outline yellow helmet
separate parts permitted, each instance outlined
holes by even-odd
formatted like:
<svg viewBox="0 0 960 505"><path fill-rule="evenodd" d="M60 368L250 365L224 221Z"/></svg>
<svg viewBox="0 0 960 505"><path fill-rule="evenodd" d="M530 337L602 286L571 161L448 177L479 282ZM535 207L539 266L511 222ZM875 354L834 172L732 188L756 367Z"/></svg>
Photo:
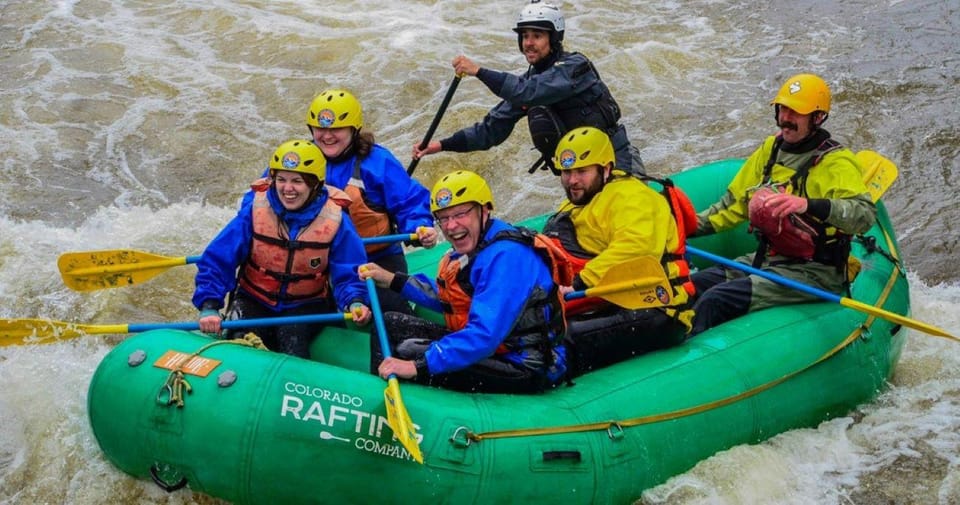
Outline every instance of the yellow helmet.
<svg viewBox="0 0 960 505"><path fill-rule="evenodd" d="M789 78L783 85L775 97L770 103L772 105L776 104L786 106L800 114L809 114L816 111L821 111L825 113L829 113L831 101L830 91L825 81L817 75L811 74L799 74Z"/></svg>
<svg viewBox="0 0 960 505"><path fill-rule="evenodd" d="M321 183L325 180L326 170L326 160L321 150L310 140L296 139L285 142L278 147L271 158L269 164L271 174L276 170L289 171L312 175L318 178Z"/></svg>
<svg viewBox="0 0 960 505"><path fill-rule="evenodd" d="M606 166L610 164L615 164L615 153L608 135L599 129L592 127L581 127L573 129L561 138L555 151L554 164L559 170L569 170L594 165Z"/></svg>
<svg viewBox="0 0 960 505"><path fill-rule="evenodd" d="M481 205L489 205L493 210L493 203L492 192L484 179L475 173L467 170L458 170L442 177L433 187L431 194L431 212L434 213L442 209L469 202L475 202Z"/></svg>
<svg viewBox="0 0 960 505"><path fill-rule="evenodd" d="M337 128L350 126L360 130L363 125L362 109L359 101L348 91L336 89L337 90L327 90L321 93L314 98L307 112L306 121L308 126L320 128Z"/></svg>

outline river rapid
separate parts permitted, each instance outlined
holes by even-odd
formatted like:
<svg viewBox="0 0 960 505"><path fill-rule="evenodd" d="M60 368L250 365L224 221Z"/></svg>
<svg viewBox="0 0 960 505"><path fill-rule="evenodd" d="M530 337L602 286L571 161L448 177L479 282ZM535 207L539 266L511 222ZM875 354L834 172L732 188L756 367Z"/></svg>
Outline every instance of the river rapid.
<svg viewBox="0 0 960 505"><path fill-rule="evenodd" d="M351 89L363 103L367 128L406 164L412 145L423 137L453 76L449 61L462 52L488 68L518 72L526 68L511 30L522 1L224 0L0 0L0 182L10 190L0 202L0 318L34 318L98 324L191 320L197 315L190 304L194 267L173 268L149 282L126 288L78 294L62 285L56 263L63 252L103 249L139 249L169 256L197 255L235 212L239 197L282 140L307 135L303 117L311 97L330 86ZM831 84L835 101L826 128L852 148L877 150L898 164L900 177L884 197L898 234L911 286L913 318L960 334L960 234L956 176L960 175L960 37L960 0L657 1L585 0L559 3L567 18L566 48L590 56L624 111L623 121L651 173L664 176L716 159L747 156L775 127L769 100L786 77L798 72L817 72ZM876 401L814 428L787 432L760 444L731 448L635 498L643 504L960 504L960 345L912 331L890 386ZM0 504L219 503L188 490L168 494L113 468L100 452L86 418L86 393L92 371L121 336L91 336L51 345L0 347ZM420 162L415 176L427 186L454 167L475 170L491 181L499 216L512 220L552 210L563 194L556 179L545 172L526 174L535 157L522 122L507 142L485 153L435 155ZM465 77L441 123L437 139L480 118L497 101L478 80Z"/></svg>

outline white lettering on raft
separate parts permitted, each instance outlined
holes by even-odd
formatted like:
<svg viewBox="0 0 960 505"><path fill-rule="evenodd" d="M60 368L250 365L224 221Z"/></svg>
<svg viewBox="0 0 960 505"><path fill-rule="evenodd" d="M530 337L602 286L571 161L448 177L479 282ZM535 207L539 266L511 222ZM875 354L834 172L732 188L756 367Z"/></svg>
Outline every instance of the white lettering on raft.
<svg viewBox="0 0 960 505"><path fill-rule="evenodd" d="M286 392L333 402L358 408L362 407L363 403L362 399L345 393L333 392L323 388L291 382L287 382L283 387Z"/></svg>
<svg viewBox="0 0 960 505"><path fill-rule="evenodd" d="M402 445L394 444L385 444L379 441L362 438L357 438L354 445L357 449L382 455L390 456L395 458L408 460L412 459L410 454Z"/></svg>
<svg viewBox="0 0 960 505"><path fill-rule="evenodd" d="M304 400L296 396L284 394L280 413L281 417L291 417L297 420L307 422L318 422L330 428L339 427L339 431L352 430L358 437L353 441L356 449L402 459L412 459L408 451L399 444L396 437L389 428L387 417L363 411L349 408L338 405L325 405L319 401L313 400L307 405ZM387 433L391 434L390 442L377 441L361 437L363 435L380 438L384 437L384 428L388 428ZM423 440L422 434L417 433L417 444ZM331 434L327 438L336 438ZM419 426L414 425L415 429L419 430Z"/></svg>

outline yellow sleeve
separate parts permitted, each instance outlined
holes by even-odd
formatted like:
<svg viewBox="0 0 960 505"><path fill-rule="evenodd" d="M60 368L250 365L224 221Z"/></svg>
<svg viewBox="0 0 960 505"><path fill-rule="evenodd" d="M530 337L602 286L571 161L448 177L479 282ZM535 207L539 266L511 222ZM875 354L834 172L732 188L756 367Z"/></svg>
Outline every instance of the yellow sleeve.
<svg viewBox="0 0 960 505"><path fill-rule="evenodd" d="M723 199L698 214L698 222L708 224L715 233L733 228L747 220L749 216L748 211L749 198L748 190L759 184L762 180L764 168L771 154L775 137L771 136L764 141L763 145L751 154L728 186L727 192Z"/></svg>
<svg viewBox="0 0 960 505"><path fill-rule="evenodd" d="M669 206L664 198L641 181L632 177L613 180L589 203L584 207L575 219L578 241L584 249L597 255L587 263L580 273L581 278L588 287L596 286L611 267L639 256L650 255L660 260L665 249L670 226L675 226Z"/></svg>

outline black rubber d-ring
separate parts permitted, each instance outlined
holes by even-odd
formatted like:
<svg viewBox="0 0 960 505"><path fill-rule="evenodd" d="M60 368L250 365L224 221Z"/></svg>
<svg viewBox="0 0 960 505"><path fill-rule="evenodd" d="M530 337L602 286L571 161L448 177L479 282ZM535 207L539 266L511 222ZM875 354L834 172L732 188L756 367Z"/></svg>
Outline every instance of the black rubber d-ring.
<svg viewBox="0 0 960 505"><path fill-rule="evenodd" d="M172 492L181 489L188 484L186 477L182 477L179 481L173 484L169 484L162 479L159 475L159 471L157 468L156 464L150 466L150 474L154 482L161 488L168 492Z"/></svg>

